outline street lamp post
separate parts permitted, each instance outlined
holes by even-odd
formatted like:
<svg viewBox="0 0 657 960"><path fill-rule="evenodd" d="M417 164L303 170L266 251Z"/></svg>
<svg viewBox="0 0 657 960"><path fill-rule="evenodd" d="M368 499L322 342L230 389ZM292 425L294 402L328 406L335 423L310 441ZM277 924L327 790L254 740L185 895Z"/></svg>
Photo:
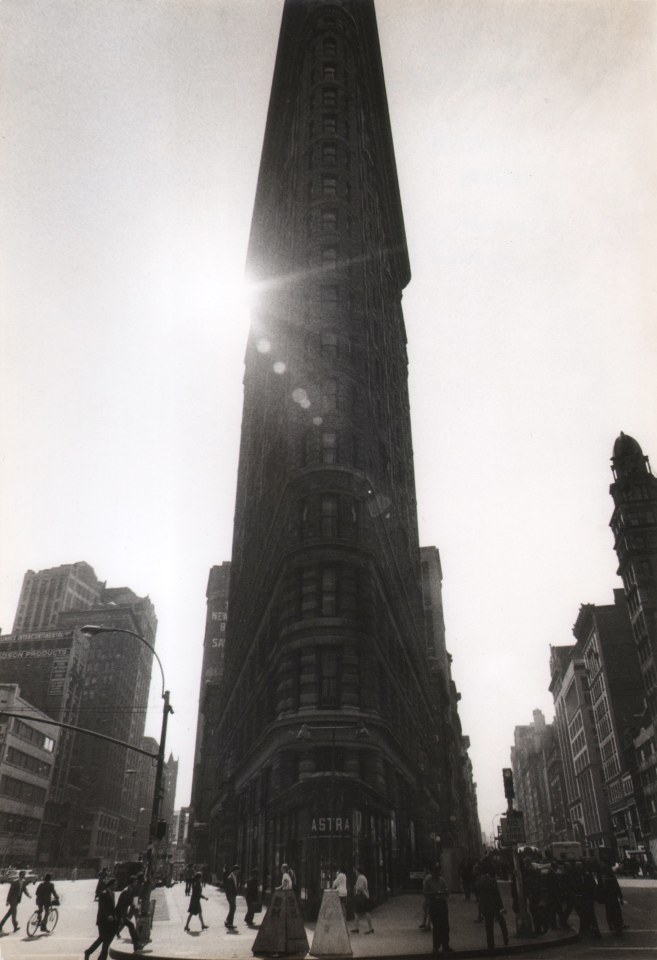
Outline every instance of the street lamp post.
<svg viewBox="0 0 657 960"><path fill-rule="evenodd" d="M153 646L141 635L130 629L89 624L82 627L81 631L85 636L93 637L100 633L120 633L132 636L141 642L150 650L158 664L162 679L161 695L163 702L163 710L161 732L157 757L153 800L149 832L149 848L158 838L158 824L161 817L161 813L164 790L164 762L168 715L174 712L170 704L170 692L165 689L164 671L159 657ZM149 873L152 865L148 864Z"/></svg>

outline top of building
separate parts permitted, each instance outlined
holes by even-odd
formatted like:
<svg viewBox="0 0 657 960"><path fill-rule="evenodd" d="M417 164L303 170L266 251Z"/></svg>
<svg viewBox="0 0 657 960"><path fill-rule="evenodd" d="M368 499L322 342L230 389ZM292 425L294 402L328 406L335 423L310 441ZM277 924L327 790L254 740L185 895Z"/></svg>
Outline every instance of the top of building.
<svg viewBox="0 0 657 960"><path fill-rule="evenodd" d="M620 458L629 455L638 455L642 457L643 453L639 444L632 436L624 434L622 430L619 436L614 443L613 454L613 459Z"/></svg>
<svg viewBox="0 0 657 960"><path fill-rule="evenodd" d="M624 434L622 431L614 443L612 459L612 471L616 480L622 480L635 477L641 474L651 474L650 466L648 457L644 455L640 445L632 436Z"/></svg>

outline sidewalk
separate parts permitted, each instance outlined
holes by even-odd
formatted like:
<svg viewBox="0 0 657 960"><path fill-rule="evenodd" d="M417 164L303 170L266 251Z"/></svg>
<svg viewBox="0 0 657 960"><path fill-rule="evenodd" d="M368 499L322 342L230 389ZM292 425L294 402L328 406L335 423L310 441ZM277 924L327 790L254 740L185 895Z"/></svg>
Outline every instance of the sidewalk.
<svg viewBox="0 0 657 960"><path fill-rule="evenodd" d="M209 900L203 902L204 919L210 929L201 932L198 916L191 920L192 933L184 932L188 900L184 893L184 884L179 883L170 888L158 888L155 893L156 904L151 942L139 953L151 960L176 960L186 958L193 960L253 960L252 947L257 931L248 929L244 923L245 906L243 898L238 897L235 919L237 932L230 934L223 925L228 911L225 895L209 884L204 891ZM391 898L371 913L375 932L371 936L350 934L353 958L425 957L432 954L432 934L419 929L422 918L422 897L418 894L403 894ZM483 923L476 923L477 907L475 901L467 902L462 894L452 894L449 901L450 945L458 957L488 956ZM556 931L534 938L519 938L515 936L515 917L511 908L509 883L501 883L500 887L505 904L510 940L509 947L503 947L499 926L495 930L496 954L505 955L525 952L576 939L575 930ZM121 938L113 941L110 956L118 959L135 955L125 929ZM307 922L305 926L310 946L314 935L314 922Z"/></svg>

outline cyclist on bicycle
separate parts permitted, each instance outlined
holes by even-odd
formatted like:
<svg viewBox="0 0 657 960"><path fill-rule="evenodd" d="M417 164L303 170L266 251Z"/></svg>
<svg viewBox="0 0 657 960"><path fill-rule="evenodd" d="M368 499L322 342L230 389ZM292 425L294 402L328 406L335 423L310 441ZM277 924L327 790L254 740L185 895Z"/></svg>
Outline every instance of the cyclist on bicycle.
<svg viewBox="0 0 657 960"><path fill-rule="evenodd" d="M39 926L42 931L47 931L46 922L51 905L59 903L59 899L50 875L52 874L46 873L43 880L37 887L35 893L35 898L37 909Z"/></svg>

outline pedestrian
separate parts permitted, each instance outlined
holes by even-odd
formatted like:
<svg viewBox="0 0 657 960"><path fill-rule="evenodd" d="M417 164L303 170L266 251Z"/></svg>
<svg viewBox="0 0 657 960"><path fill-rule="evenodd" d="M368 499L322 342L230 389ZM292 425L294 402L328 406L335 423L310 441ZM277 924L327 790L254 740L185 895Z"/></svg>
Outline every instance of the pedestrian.
<svg viewBox="0 0 657 960"><path fill-rule="evenodd" d="M470 858L466 858L462 863L459 869L460 878L464 895L466 900L470 902L473 886L473 870L474 864Z"/></svg>
<svg viewBox="0 0 657 960"><path fill-rule="evenodd" d="M136 952L139 948L139 938L134 924L131 918L134 911L134 900L138 891L138 882L136 876L131 876L127 885L119 896L116 905L116 916L117 922L116 935L118 936L124 926L128 928L133 947Z"/></svg>
<svg viewBox="0 0 657 960"><path fill-rule="evenodd" d="M337 891L339 896L344 918L346 921L347 913L347 897L348 893L347 888L347 879L346 874L342 866L338 866L335 878L332 884L332 888Z"/></svg>
<svg viewBox="0 0 657 960"><path fill-rule="evenodd" d="M355 914L355 920L356 926L350 932L359 934L359 922L362 918L367 922L368 928L364 933L369 934L374 932L370 912L370 897L367 879L361 866L357 866L356 871L356 880L354 886Z"/></svg>
<svg viewBox="0 0 657 960"><path fill-rule="evenodd" d="M557 863L552 861L546 874L544 880L546 908L549 926L552 930L556 930L557 928L566 929L567 925L565 920L561 902L562 894L562 877L558 870Z"/></svg>
<svg viewBox="0 0 657 960"><path fill-rule="evenodd" d="M239 866L234 864L232 870L229 874L224 883L224 893L228 902L229 911L225 921L225 927L232 931L236 930L234 923L234 919L239 882Z"/></svg>
<svg viewBox="0 0 657 960"><path fill-rule="evenodd" d="M606 919L609 929L615 936L622 936L624 926L621 906L624 902L621 889L618 880L611 867L607 867L603 874L600 886L600 891L605 908Z"/></svg>
<svg viewBox="0 0 657 960"><path fill-rule="evenodd" d="M545 908L545 904L539 876L535 868L529 866L524 875L524 883L527 900L527 908L532 920L535 934L540 936L547 932L548 928L547 915Z"/></svg>
<svg viewBox="0 0 657 960"><path fill-rule="evenodd" d="M449 945L450 932L449 927L448 904L449 891L446 883L441 874L440 864L435 864L431 870L431 875L426 884L426 891L429 898L429 913L433 929L433 951L435 956L439 955L441 948L444 956L453 953Z"/></svg>
<svg viewBox="0 0 657 960"><path fill-rule="evenodd" d="M289 890L293 890L293 882L289 866L286 862L281 865L281 885L276 889Z"/></svg>
<svg viewBox="0 0 657 960"><path fill-rule="evenodd" d="M591 867L579 861L575 864L574 886L575 908L579 915L579 935L589 934L595 939L600 939L601 935L595 911L595 905L597 894L597 884Z"/></svg>
<svg viewBox="0 0 657 960"><path fill-rule="evenodd" d="M106 960L109 953L110 945L116 933L117 928L114 891L115 878L110 876L105 881L97 896L98 908L96 922L98 930L98 938L84 952L85 960L89 960L92 953L101 945L101 950L97 960Z"/></svg>
<svg viewBox="0 0 657 960"><path fill-rule="evenodd" d="M185 887L185 895L188 896L190 895L194 873L194 869L191 863L186 866L184 875Z"/></svg>
<svg viewBox="0 0 657 960"><path fill-rule="evenodd" d="M202 874L199 870L193 874L191 885L191 894L188 906L188 915L184 930L190 933L190 923L192 916L198 916L201 923L201 930L209 928L204 922L201 901L209 899L203 893Z"/></svg>
<svg viewBox="0 0 657 960"><path fill-rule="evenodd" d="M261 907L258 877L258 870L253 868L246 883L244 893L246 901L247 909L244 920L246 924L249 928L255 928L254 919L254 913L260 911Z"/></svg>
<svg viewBox="0 0 657 960"><path fill-rule="evenodd" d="M508 930L505 917L505 910L496 878L495 878L493 866L488 866L477 881L476 892L484 922L488 952L494 952L494 931L495 921L499 924L505 947L509 942Z"/></svg>
<svg viewBox="0 0 657 960"><path fill-rule="evenodd" d="M27 883L25 880L25 871L19 871L19 875L10 884L7 896L6 903L9 908L0 923L0 932L5 922L11 917L13 926L14 932L18 931L20 927L17 920L17 909L18 905L21 901L23 895L31 899L31 895L27 891Z"/></svg>
<svg viewBox="0 0 657 960"><path fill-rule="evenodd" d="M108 877L108 868L102 868L100 872L98 877L94 895L94 900L97 901L100 893L104 888L106 884Z"/></svg>
<svg viewBox="0 0 657 960"><path fill-rule="evenodd" d="M75 882L77 880L78 876L78 869L77 865L74 865L71 872L71 882Z"/></svg>
<svg viewBox="0 0 657 960"><path fill-rule="evenodd" d="M47 932L46 922L51 904L60 902L54 886L50 872L46 873L42 882L39 883L35 891L35 902L37 907L38 917L38 922L41 930Z"/></svg>
<svg viewBox="0 0 657 960"><path fill-rule="evenodd" d="M425 869L423 881L423 915L422 922L420 925L420 929L427 931L431 931L431 926L429 914L429 898L426 891L426 886L428 881L431 877L431 871L428 865Z"/></svg>

